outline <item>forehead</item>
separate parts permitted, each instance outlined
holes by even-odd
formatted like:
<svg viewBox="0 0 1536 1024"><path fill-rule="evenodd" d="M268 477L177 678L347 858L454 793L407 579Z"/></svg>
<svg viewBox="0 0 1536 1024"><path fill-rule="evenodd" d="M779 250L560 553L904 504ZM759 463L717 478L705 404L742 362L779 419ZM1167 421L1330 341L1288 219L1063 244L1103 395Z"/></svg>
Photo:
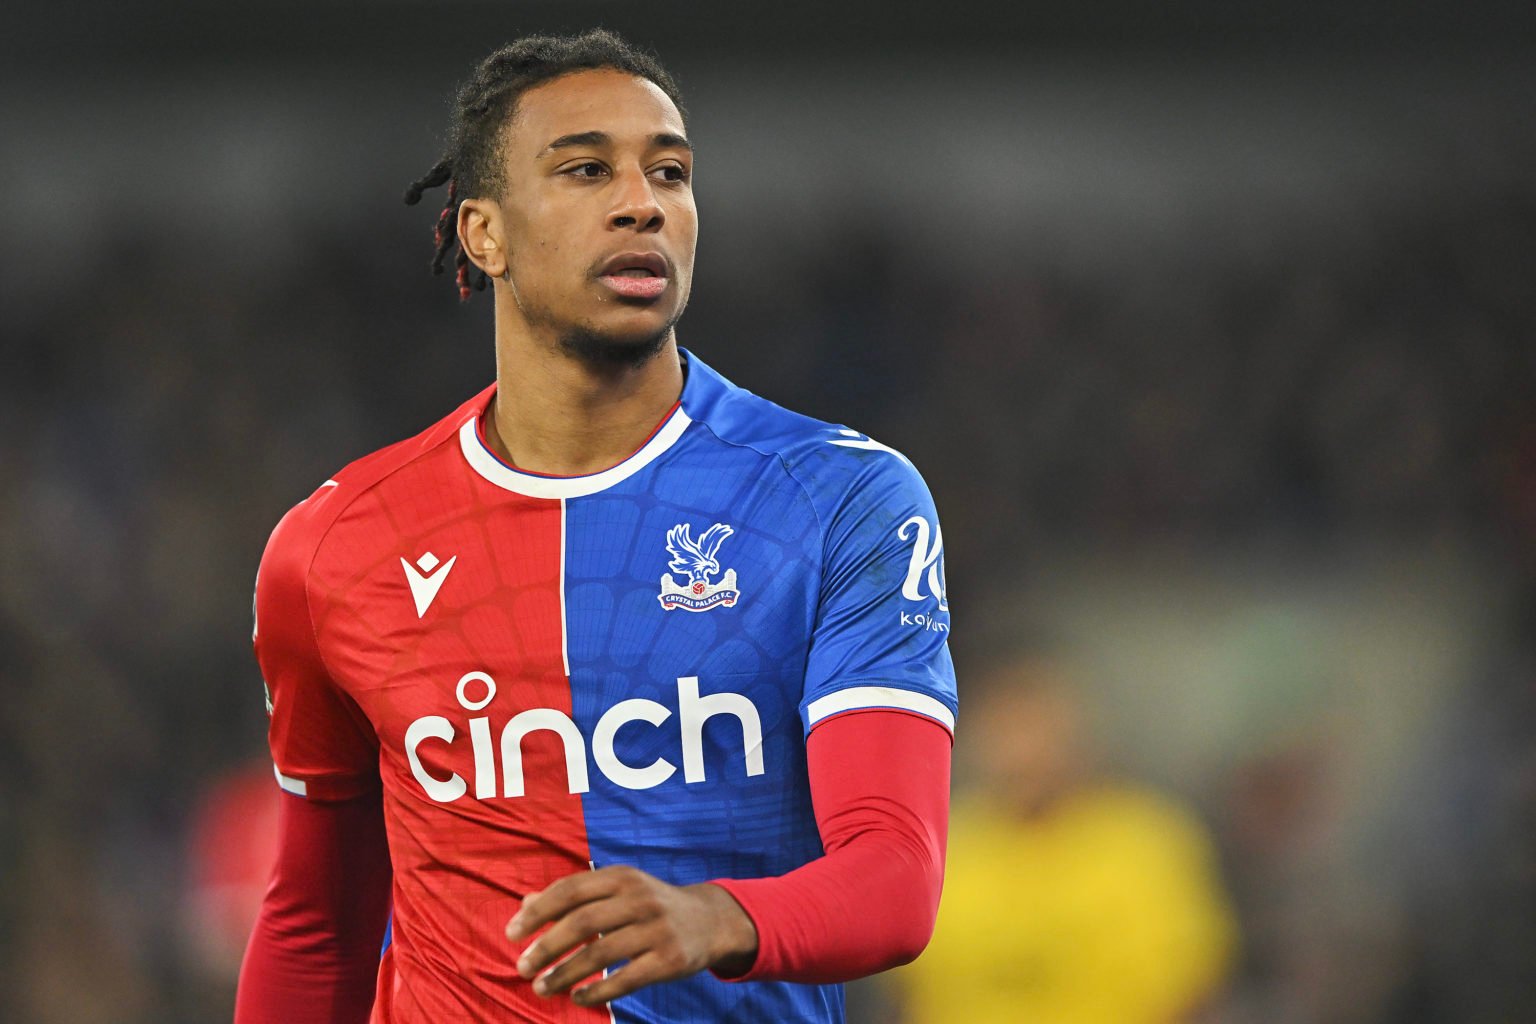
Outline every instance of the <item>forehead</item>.
<svg viewBox="0 0 1536 1024"><path fill-rule="evenodd" d="M659 133L684 134L683 118L670 98L651 81L612 68L577 71L531 88L520 97L510 126L509 148L539 152L554 138L581 132L602 131L621 141L627 136L649 137Z"/></svg>

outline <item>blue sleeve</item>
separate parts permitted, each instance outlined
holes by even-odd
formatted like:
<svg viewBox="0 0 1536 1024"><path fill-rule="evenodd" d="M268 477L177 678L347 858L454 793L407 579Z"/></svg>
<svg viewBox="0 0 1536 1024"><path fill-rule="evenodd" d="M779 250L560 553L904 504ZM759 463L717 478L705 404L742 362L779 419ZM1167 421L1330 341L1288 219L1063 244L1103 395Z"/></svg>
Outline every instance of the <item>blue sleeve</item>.
<svg viewBox="0 0 1536 1024"><path fill-rule="evenodd" d="M837 473L815 474L838 493L812 496L823 522L823 561L817 613L809 651L803 697L799 708L806 734L832 715L864 709L897 709L924 715L953 730L958 695L947 641L950 623L945 583L942 535L934 503L920 475L905 458L882 446L877 450L837 453L857 463L852 479Z"/></svg>

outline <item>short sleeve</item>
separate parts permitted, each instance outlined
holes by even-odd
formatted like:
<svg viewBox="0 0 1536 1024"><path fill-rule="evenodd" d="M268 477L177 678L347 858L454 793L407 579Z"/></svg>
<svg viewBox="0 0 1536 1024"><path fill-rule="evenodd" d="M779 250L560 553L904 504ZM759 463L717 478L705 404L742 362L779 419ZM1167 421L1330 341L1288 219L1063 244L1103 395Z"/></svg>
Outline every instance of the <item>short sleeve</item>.
<svg viewBox="0 0 1536 1024"><path fill-rule="evenodd" d="M846 456L860 461L858 470L822 512L823 561L817 613L809 651L801 714L806 734L832 715L867 709L893 709L926 716L953 732L957 702L955 678L947 641L950 628L941 529L932 498L920 475L905 458L885 448Z"/></svg>
<svg viewBox="0 0 1536 1024"><path fill-rule="evenodd" d="M308 799L346 800L378 787L379 782L377 740L370 723L356 703L339 688L326 671L312 623L308 595L307 577L315 546L309 541L304 505L290 512L273 534L262 560L256 583L254 648L266 689L269 716L269 743L278 782L284 790Z"/></svg>

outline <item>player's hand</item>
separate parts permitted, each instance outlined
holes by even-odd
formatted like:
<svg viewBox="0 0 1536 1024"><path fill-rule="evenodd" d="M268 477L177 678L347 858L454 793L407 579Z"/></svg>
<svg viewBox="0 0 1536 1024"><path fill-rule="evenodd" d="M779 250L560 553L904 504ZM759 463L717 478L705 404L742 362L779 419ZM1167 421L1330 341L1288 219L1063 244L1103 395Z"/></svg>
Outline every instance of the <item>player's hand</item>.
<svg viewBox="0 0 1536 1024"><path fill-rule="evenodd" d="M608 976L575 989L570 997L581 1006L605 1003L650 984L685 977L711 966L728 975L746 972L756 955L758 942L755 926L740 905L723 888L708 883L674 887L632 867L617 866L565 877L538 893L529 894L506 928L507 939L519 942L550 923L548 931L528 946L516 964L521 976L534 979L534 991L541 996L553 996L625 959L629 963Z"/></svg>

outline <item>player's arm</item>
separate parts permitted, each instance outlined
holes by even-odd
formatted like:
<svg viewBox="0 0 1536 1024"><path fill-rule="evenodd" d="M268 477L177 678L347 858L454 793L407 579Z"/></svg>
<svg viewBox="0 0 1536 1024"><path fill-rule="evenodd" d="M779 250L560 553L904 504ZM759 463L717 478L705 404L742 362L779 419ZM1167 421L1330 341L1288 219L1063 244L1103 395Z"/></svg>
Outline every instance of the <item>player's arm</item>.
<svg viewBox="0 0 1536 1024"><path fill-rule="evenodd" d="M872 442L853 448L828 446L820 464L810 463L825 541L818 615L809 650L802 714L806 729L809 782L825 855L778 879L720 880L757 924L761 946L744 978L823 982L847 981L910 961L926 946L936 920L948 827L950 763L957 699L947 639L950 626L940 525L931 497L917 472L905 458ZM858 462L850 480L840 481L852 457Z"/></svg>
<svg viewBox="0 0 1536 1024"><path fill-rule="evenodd" d="M316 496L289 512L270 539L258 576L254 646L268 693L269 741L281 794L279 856L241 970L235 1016L236 1024L362 1024L370 1013L389 908L390 871L377 768L377 740L364 714L328 673L310 611L308 579L325 510Z"/></svg>
<svg viewBox="0 0 1536 1024"><path fill-rule="evenodd" d="M949 809L951 735L942 725L924 717L886 709L839 715L816 728L807 744L813 801L826 855L778 879L719 880L755 922L760 946L740 980L786 980L813 984L849 981L910 962L925 948L934 928L942 884Z"/></svg>
<svg viewBox="0 0 1536 1024"><path fill-rule="evenodd" d="M335 802L311 801L286 793L281 795L279 856L243 961L235 1010L235 1024L365 1024L372 1008L380 958L380 947L388 915L391 873L378 793Z"/></svg>

